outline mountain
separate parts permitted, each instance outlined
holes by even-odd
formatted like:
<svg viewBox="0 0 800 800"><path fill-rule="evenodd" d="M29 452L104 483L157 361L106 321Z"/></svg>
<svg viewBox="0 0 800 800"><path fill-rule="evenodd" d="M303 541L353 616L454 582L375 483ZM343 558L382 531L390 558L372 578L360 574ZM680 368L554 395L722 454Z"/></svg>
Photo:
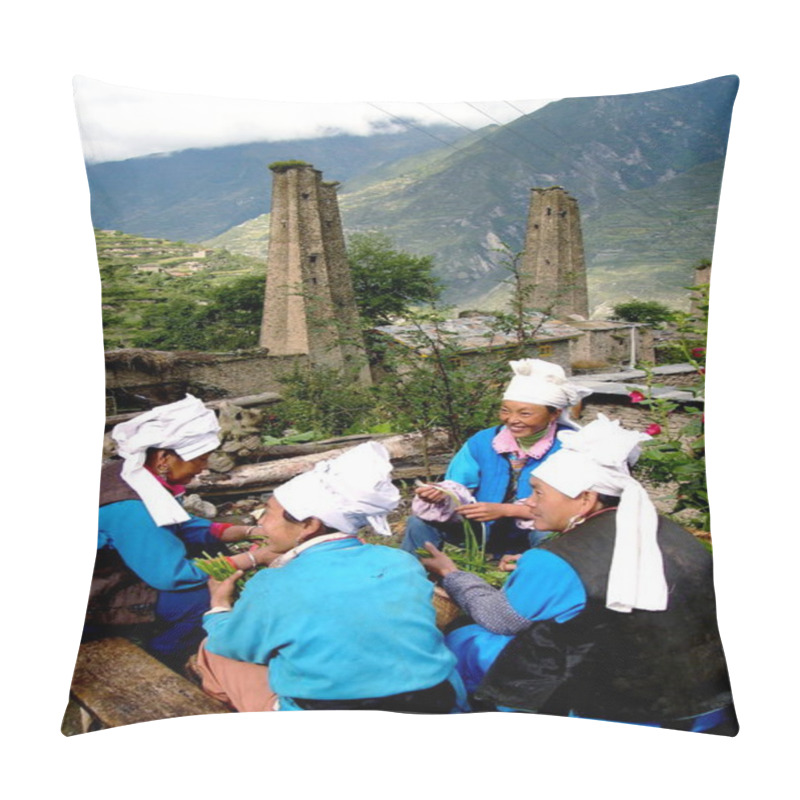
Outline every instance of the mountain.
<svg viewBox="0 0 800 800"><path fill-rule="evenodd" d="M91 197L91 214L94 227L148 237L201 242L268 211L271 199L271 174L267 166L272 162L299 159L324 168L326 180L346 181L355 175L430 149L442 147L468 137L469 133L447 124L424 129L410 128L402 133L379 133L368 137L342 134L317 139L254 143L205 149L190 149L174 153L134 158L122 161L87 164L86 168Z"/></svg>
<svg viewBox="0 0 800 800"><path fill-rule="evenodd" d="M451 128L448 141L440 130L415 152L359 158L357 143L335 150L327 139L285 145L280 158L305 160L324 172L325 180L340 180L339 199L345 232L379 229L391 235L398 247L418 254L435 254L437 272L447 288L445 300L463 307L491 308L504 303L506 271L498 250L503 242L514 252L522 250L531 188L561 185L580 202L592 307L637 297L682 305L697 261L711 258L718 200L732 105L739 79L729 76L691 85L628 95L559 100L505 125L493 125L467 136ZM189 218L207 220L191 230L216 228L222 235L207 234L203 241L212 246L265 257L268 226L263 202L252 221L230 207L247 193L243 187L254 171L265 181L257 195L268 195L266 161L238 162L240 174L230 166L216 189L202 173L214 151L189 151L152 162L177 160L190 183L184 184L176 177L171 188L173 212L186 213L180 238L199 238L189 232ZM166 174L159 179L162 212L168 211ZM148 201L144 198L125 213L138 219ZM226 220L210 224L224 197ZM155 224L159 215L150 209L150 218ZM173 236L162 231L148 235Z"/></svg>
<svg viewBox="0 0 800 800"><path fill-rule="evenodd" d="M507 276L495 250L502 241L514 251L522 250L531 187L561 185L577 199L581 209L592 305L627 295L677 297L692 278L692 266L702 258L711 258L718 200L733 98L739 81L731 77L660 91L609 97L565 99L505 125L487 130L478 140L433 163L417 166L411 160L408 173L340 195L344 227L355 231L373 227L385 229L399 245L416 253L435 253L440 272L448 286L447 298L462 305L480 302ZM614 288L606 291L606 280L613 280Z"/></svg>

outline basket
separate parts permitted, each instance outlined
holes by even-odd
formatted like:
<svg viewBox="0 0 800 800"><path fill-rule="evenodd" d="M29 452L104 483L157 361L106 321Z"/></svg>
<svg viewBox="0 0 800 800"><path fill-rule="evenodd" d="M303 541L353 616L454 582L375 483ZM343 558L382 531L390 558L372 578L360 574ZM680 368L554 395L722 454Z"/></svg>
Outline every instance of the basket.
<svg viewBox="0 0 800 800"><path fill-rule="evenodd" d="M439 586L434 586L433 599L433 603L436 614L436 625L441 631L451 622L462 613L460 607L453 601L445 590Z"/></svg>

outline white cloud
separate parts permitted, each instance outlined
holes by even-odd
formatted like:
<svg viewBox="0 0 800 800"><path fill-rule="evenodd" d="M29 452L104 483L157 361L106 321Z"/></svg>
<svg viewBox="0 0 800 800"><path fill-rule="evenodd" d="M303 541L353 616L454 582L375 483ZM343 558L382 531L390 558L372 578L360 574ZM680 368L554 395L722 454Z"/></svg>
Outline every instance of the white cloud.
<svg viewBox="0 0 800 800"><path fill-rule="evenodd" d="M402 119L417 125L444 123L476 129L495 122L504 123L544 105L548 100L481 101L434 103L378 101L352 102L272 102L268 100L167 93L114 85L78 75L74 81L74 94L86 161L93 162L117 160L154 153L168 152L194 147L210 147L255 141L310 138L344 132L358 135L402 129Z"/></svg>

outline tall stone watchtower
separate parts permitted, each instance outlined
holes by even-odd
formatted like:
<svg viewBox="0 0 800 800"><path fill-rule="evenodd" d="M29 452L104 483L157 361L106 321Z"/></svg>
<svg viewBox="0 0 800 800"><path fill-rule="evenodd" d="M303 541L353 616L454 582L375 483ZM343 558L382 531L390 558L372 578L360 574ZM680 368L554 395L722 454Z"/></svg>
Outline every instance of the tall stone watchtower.
<svg viewBox="0 0 800 800"><path fill-rule="evenodd" d="M269 356L306 356L312 365L352 370L354 377L363 383L371 383L360 326L339 212L336 191L337 183L322 182L322 172L303 162L286 162L271 165L273 176L272 202L265 299L260 339L260 347L269 348Z"/></svg>
<svg viewBox="0 0 800 800"><path fill-rule="evenodd" d="M525 306L544 311L555 317L578 315L588 318L588 296L584 252L578 204L561 186L547 188L533 188L527 224L525 248L521 263L521 287L525 297Z"/></svg>

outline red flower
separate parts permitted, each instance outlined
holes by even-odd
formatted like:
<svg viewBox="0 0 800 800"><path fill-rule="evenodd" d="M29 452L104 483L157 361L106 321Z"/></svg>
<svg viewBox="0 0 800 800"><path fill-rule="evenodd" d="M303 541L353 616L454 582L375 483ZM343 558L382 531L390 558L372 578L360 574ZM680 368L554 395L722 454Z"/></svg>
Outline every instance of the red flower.
<svg viewBox="0 0 800 800"><path fill-rule="evenodd" d="M700 374L705 375L706 371L705 368L701 367L698 370Z"/></svg>
<svg viewBox="0 0 800 800"><path fill-rule="evenodd" d="M706 349L705 347L696 347L691 350L691 354L693 358L697 359L701 358L705 355Z"/></svg>
<svg viewBox="0 0 800 800"><path fill-rule="evenodd" d="M657 423L653 423L646 428L645 433L652 436L656 436L662 432L662 428Z"/></svg>
<svg viewBox="0 0 800 800"><path fill-rule="evenodd" d="M644 394L638 391L633 391L629 393L630 402L635 403L639 403L646 399Z"/></svg>

